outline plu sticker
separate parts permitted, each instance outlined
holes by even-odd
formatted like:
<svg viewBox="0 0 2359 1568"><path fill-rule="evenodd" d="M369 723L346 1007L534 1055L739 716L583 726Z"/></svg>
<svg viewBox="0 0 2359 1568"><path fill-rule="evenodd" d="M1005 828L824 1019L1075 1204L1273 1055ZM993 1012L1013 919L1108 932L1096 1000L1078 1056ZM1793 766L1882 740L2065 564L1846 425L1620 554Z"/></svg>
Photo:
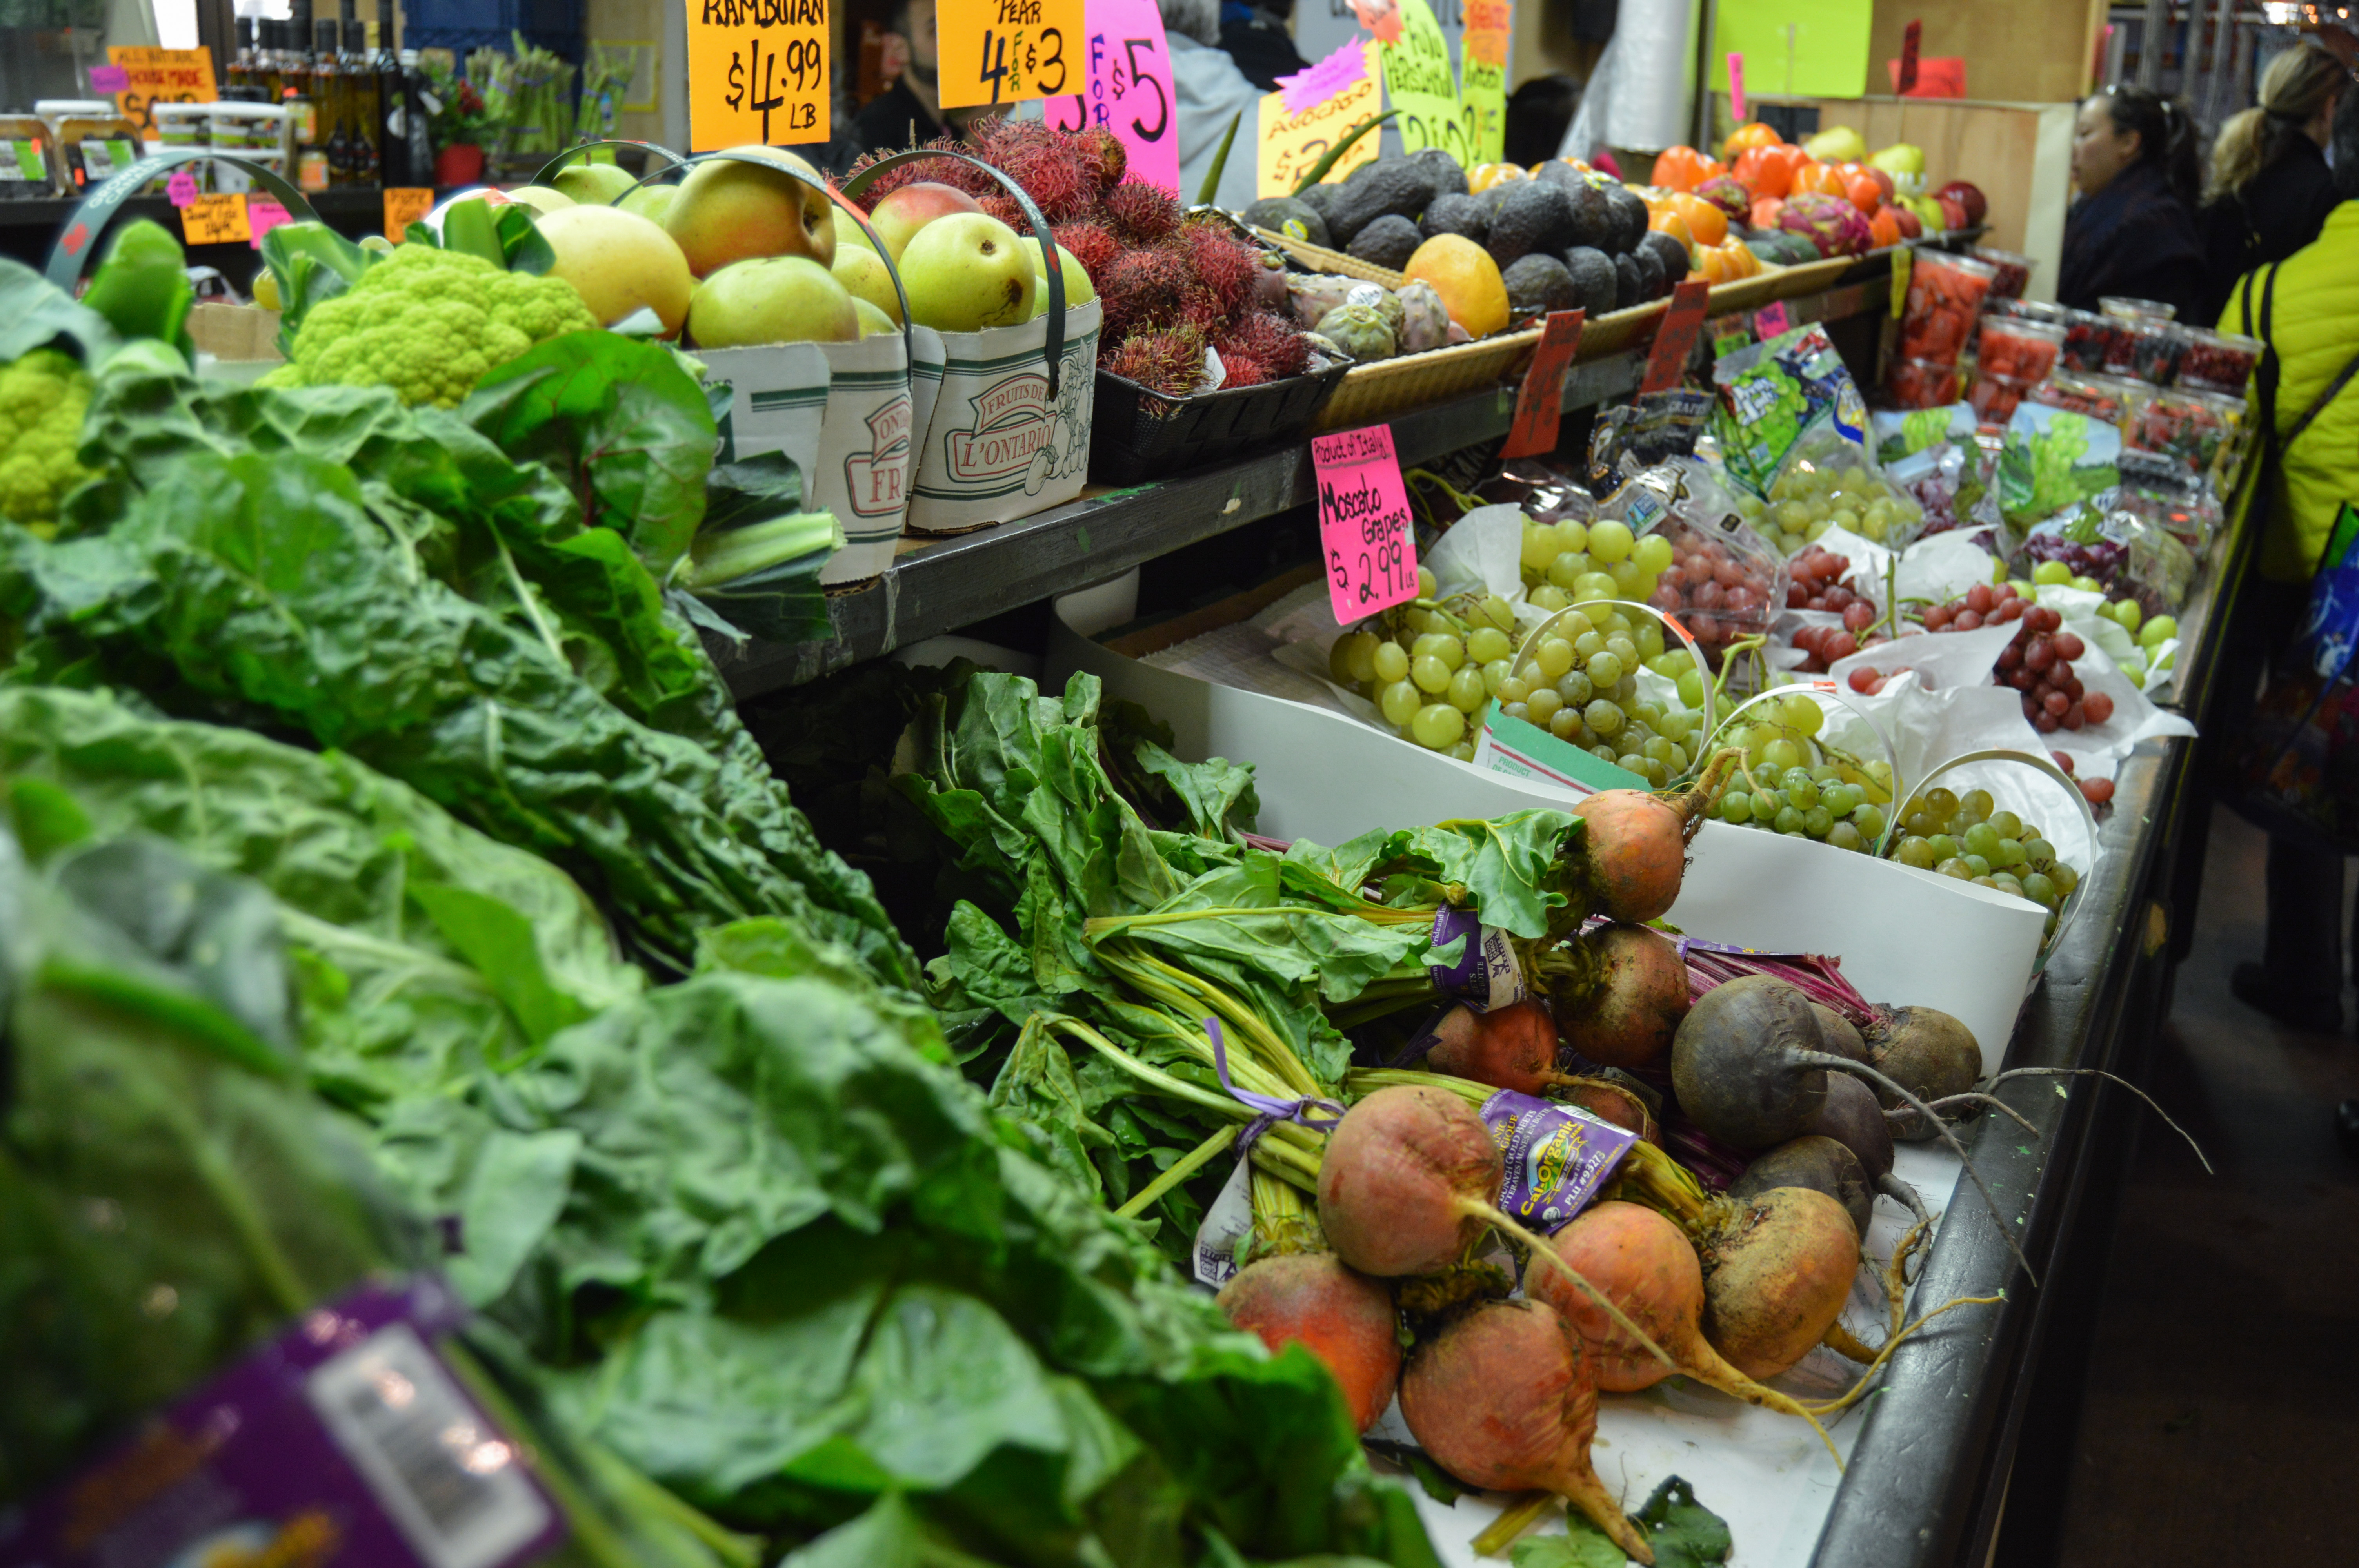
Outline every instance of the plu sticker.
<svg viewBox="0 0 2359 1568"><path fill-rule="evenodd" d="M1485 1099L1478 1113L1504 1158L1505 1174L1498 1199L1499 1208L1541 1234L1549 1234L1567 1224L1591 1203L1639 1135L1567 1105L1503 1089Z"/></svg>
<svg viewBox="0 0 2359 1568"><path fill-rule="evenodd" d="M1507 931L1482 924L1472 914L1445 906L1435 914L1431 948L1435 957L1451 956L1428 967L1436 989L1462 1002L1478 1014L1510 1006L1530 994Z"/></svg>

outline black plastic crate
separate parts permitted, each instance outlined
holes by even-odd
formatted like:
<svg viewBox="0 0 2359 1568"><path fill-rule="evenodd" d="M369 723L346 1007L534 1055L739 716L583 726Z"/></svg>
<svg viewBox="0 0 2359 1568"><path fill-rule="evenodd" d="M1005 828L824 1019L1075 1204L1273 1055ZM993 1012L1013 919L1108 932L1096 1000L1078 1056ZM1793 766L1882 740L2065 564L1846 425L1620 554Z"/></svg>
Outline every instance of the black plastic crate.
<svg viewBox="0 0 2359 1568"><path fill-rule="evenodd" d="M1256 385L1172 397L1099 368L1096 375L1090 476L1097 483L1135 483L1287 443L1302 437L1350 368L1348 361L1317 372Z"/></svg>

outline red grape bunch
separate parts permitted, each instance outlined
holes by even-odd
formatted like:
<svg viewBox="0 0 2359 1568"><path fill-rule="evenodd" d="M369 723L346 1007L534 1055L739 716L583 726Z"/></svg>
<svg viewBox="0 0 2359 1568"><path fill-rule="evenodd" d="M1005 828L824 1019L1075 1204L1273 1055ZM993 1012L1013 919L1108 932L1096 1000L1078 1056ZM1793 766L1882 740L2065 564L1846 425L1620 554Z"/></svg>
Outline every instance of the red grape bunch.
<svg viewBox="0 0 2359 1568"><path fill-rule="evenodd" d="M1840 581L1851 567L1850 559L1812 544L1790 560L1786 608L1839 612L1841 626L1810 626L1794 634L1791 643L1806 655L1799 673L1821 675L1834 663L1861 650L1890 641L1885 634L1870 633L1882 615L1875 602L1855 593Z"/></svg>
<svg viewBox="0 0 2359 1568"><path fill-rule="evenodd" d="M2025 601L2011 584L1975 585L1961 599L1925 610L1922 619L1929 632L1969 632L1991 623L2016 622L2019 627L2013 640L2000 650L1993 670L1997 682L2019 691L2025 717L2043 734L2107 723L2114 712L2114 699L2103 693L2088 693L2072 666L2088 650L2082 638L2061 628L2061 611Z"/></svg>

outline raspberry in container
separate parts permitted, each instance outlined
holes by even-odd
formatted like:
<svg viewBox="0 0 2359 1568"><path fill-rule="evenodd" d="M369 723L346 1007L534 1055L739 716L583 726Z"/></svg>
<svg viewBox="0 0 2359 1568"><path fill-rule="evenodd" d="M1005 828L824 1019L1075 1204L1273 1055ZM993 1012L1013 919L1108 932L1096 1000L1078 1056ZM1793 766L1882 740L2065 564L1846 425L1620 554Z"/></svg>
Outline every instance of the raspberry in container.
<svg viewBox="0 0 2359 1568"><path fill-rule="evenodd" d="M1896 351L1902 358L1953 363L1973 335L1973 325L1998 270L1986 262L1935 251L1919 252L1913 267Z"/></svg>
<svg viewBox="0 0 2359 1568"><path fill-rule="evenodd" d="M2118 460L2120 481L2114 505L2162 528L2197 555L2207 549L2223 520L2223 508L2218 495L2201 474L2182 462L2160 454L2125 450Z"/></svg>
<svg viewBox="0 0 2359 1568"><path fill-rule="evenodd" d="M2030 257L1996 247L1977 245L1971 254L1998 269L1990 289L1992 299L2019 299L2027 285L2035 263Z"/></svg>
<svg viewBox="0 0 2359 1568"><path fill-rule="evenodd" d="M2186 340L2178 362L2176 383L2179 386L2241 396L2265 346L2260 341L2248 337L2195 328L2182 329Z"/></svg>
<svg viewBox="0 0 2359 1568"><path fill-rule="evenodd" d="M2101 297L2100 312L2110 319L2125 320L2145 320L2169 322L2175 319L2176 307L2168 303L2128 297Z"/></svg>
<svg viewBox="0 0 2359 1568"><path fill-rule="evenodd" d="M2117 324L2110 319L2088 311L2068 310L2065 322L2066 333L2060 355L2063 364L2075 372L2104 373Z"/></svg>
<svg viewBox="0 0 2359 1568"><path fill-rule="evenodd" d="M2240 400L2196 390L2170 389L2158 393L2141 410L2126 444L2131 449L2170 457L2199 470L2209 469L2241 419L2244 406Z"/></svg>
<svg viewBox="0 0 2359 1568"><path fill-rule="evenodd" d="M2159 387L2170 383L2184 340L2182 330L2170 322L2155 319L2116 319L2109 344L2104 369L2110 374L2129 376Z"/></svg>
<svg viewBox="0 0 2359 1568"><path fill-rule="evenodd" d="M1969 400L1980 423L2003 425L2010 419L2019 403L2038 383L2018 378L1985 373L1977 378L1969 395Z"/></svg>
<svg viewBox="0 0 2359 1568"><path fill-rule="evenodd" d="M1886 391L1891 405L1899 409L1917 410L1940 407L1958 402L1959 371L1955 364L1934 361L1906 359L1896 356L1887 373Z"/></svg>
<svg viewBox="0 0 2359 1568"><path fill-rule="evenodd" d="M1985 316L1981 324L1978 347L1978 365L1981 375L2006 378L2026 385L2045 378L2056 366L2066 335L2061 326L2014 318Z"/></svg>

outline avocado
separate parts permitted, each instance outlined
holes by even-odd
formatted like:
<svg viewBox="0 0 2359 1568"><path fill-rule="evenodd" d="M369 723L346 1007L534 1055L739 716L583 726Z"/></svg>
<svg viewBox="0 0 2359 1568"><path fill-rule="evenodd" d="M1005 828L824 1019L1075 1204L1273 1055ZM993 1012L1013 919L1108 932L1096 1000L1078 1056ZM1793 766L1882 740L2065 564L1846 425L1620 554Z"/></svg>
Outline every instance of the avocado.
<svg viewBox="0 0 2359 1568"><path fill-rule="evenodd" d="M1588 183L1587 178L1569 162L1561 158L1552 157L1542 161L1530 177L1537 181L1555 184L1570 191L1573 189Z"/></svg>
<svg viewBox="0 0 2359 1568"><path fill-rule="evenodd" d="M1567 245L1591 248L1611 254L1617 226L1610 202L1602 188L1586 182L1577 182L1573 185L1558 187L1565 190L1572 210L1571 234Z"/></svg>
<svg viewBox="0 0 2359 1568"><path fill-rule="evenodd" d="M1486 247L1502 268L1531 252L1557 252L1573 242L1572 200L1560 187L1536 180L1508 181L1494 219Z"/></svg>
<svg viewBox="0 0 2359 1568"><path fill-rule="evenodd" d="M1652 248L1641 243L1633 249L1631 255L1639 271L1644 299L1650 301L1663 297L1670 290L1663 263Z"/></svg>
<svg viewBox="0 0 2359 1568"><path fill-rule="evenodd" d="M1245 210L1242 216L1248 224L1274 232L1284 233L1324 248L1331 243L1324 217L1305 202L1290 198L1266 198L1256 201Z"/></svg>
<svg viewBox="0 0 2359 1568"><path fill-rule="evenodd" d="M1576 308L1582 305L1581 294L1565 265L1553 256L1535 251L1516 260L1502 273L1513 319Z"/></svg>
<svg viewBox="0 0 2359 1568"><path fill-rule="evenodd" d="M1335 191L1325 214L1332 242L1348 249L1360 230L1381 217L1397 216L1413 223L1437 194L1427 168L1406 158L1378 159L1361 168Z"/></svg>
<svg viewBox="0 0 2359 1568"><path fill-rule="evenodd" d="M1420 232L1429 238L1440 233L1459 234L1481 244L1486 239L1493 221L1490 204L1473 196L1444 192L1437 196L1428 207L1419 223Z"/></svg>
<svg viewBox="0 0 2359 1568"><path fill-rule="evenodd" d="M1307 188L1294 199L1310 208L1324 221L1337 187L1332 184L1319 183Z"/></svg>
<svg viewBox="0 0 2359 1568"><path fill-rule="evenodd" d="M1613 257L1613 264L1616 271L1615 310L1630 308L1646 303L1648 297L1645 289L1644 276L1635 257L1627 253Z"/></svg>
<svg viewBox="0 0 2359 1568"><path fill-rule="evenodd" d="M1465 170L1450 153L1439 147L1427 147L1411 156L1410 161L1419 164L1433 179L1437 194L1467 194L1470 189Z"/></svg>
<svg viewBox="0 0 2359 1568"><path fill-rule="evenodd" d="M1576 246L1565 253L1564 261L1577 296L1575 302L1592 319L1612 312L1616 307L1618 277L1614 261L1601 250L1587 246Z"/></svg>
<svg viewBox="0 0 2359 1568"><path fill-rule="evenodd" d="M1635 192L1617 183L1604 189L1604 194L1614 221L1612 243L1605 247L1611 254L1623 254L1635 248L1647 231L1649 216L1644 202Z"/></svg>
<svg viewBox="0 0 2359 1568"><path fill-rule="evenodd" d="M1658 231L1650 231L1640 242L1642 249L1653 254L1662 269L1669 284L1675 284L1684 279L1691 267L1688 249L1669 234Z"/></svg>
<svg viewBox="0 0 2359 1568"><path fill-rule="evenodd" d="M1417 225L1406 217L1391 214L1376 218L1361 228L1354 235L1346 253L1358 259L1396 271L1402 270L1424 239Z"/></svg>

